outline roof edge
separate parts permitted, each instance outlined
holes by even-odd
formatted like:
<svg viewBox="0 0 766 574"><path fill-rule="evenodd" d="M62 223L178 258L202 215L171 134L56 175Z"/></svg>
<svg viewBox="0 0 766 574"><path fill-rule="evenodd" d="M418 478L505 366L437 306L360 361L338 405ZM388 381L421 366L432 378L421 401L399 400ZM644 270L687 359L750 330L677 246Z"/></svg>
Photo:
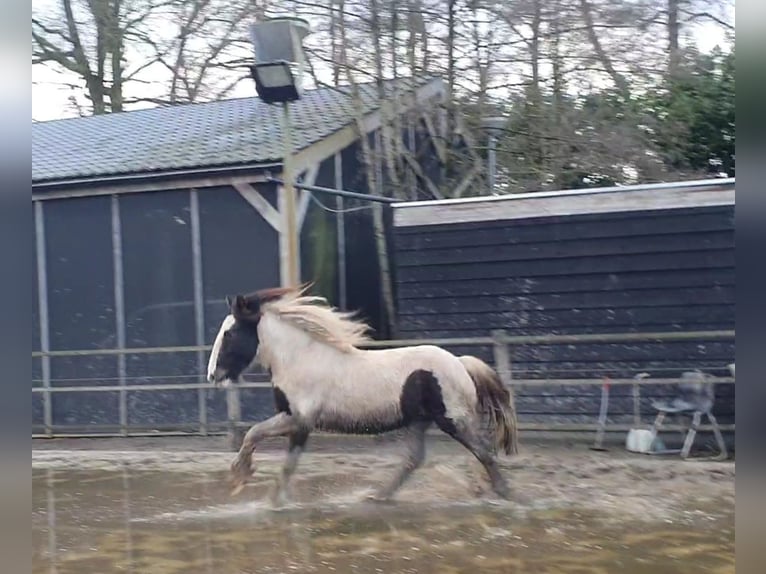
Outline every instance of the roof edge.
<svg viewBox="0 0 766 574"><path fill-rule="evenodd" d="M245 179L249 181L264 179L269 171L282 172L282 162L270 162L266 163L224 165L195 169L136 173L63 180L53 180L32 182L32 201L58 198L126 193L138 191L149 191L162 188L171 189L168 185L181 182L188 183L188 187L224 185L227 181Z"/></svg>
<svg viewBox="0 0 766 574"><path fill-rule="evenodd" d="M693 180L644 184L561 190L517 193L444 199L400 202L392 205L397 208L404 208L457 205L462 204L471 204L487 202L501 202L528 199L539 199L555 197L560 197L643 191L681 190L692 191L699 189L726 188L735 186L735 178L714 178L710 179Z"/></svg>
<svg viewBox="0 0 766 574"><path fill-rule="evenodd" d="M100 188L106 188L111 193L119 193L120 186L148 186L181 178L235 177L241 174L250 173L254 175L270 169L282 171L282 158L273 161L242 164L225 164L169 171L139 172L60 179L44 179L32 180L33 200L43 199L53 194L69 197L103 194ZM337 152L338 145L331 146L327 149L321 149L327 141L333 139L341 132L348 129L354 122L352 118L334 133L302 148L294 150L295 155L314 155L314 161L323 161ZM439 76L433 76L421 85L402 89L402 93L414 95L415 102L422 103L430 99L444 94L444 81ZM365 128L368 134L381 126L379 114L381 107L380 103L365 114ZM347 146L349 142L341 143L340 149ZM402 111L408 111L413 106L406 106ZM399 78L406 81L414 78ZM204 103L188 105L204 105Z"/></svg>

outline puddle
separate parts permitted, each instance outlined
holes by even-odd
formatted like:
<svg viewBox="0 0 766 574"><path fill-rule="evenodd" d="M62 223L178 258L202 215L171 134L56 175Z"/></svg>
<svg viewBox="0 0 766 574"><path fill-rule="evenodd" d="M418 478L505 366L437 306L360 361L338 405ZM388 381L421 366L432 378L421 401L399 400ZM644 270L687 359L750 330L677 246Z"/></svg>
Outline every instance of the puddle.
<svg viewBox="0 0 766 574"><path fill-rule="evenodd" d="M292 504L276 512L262 500L271 484L269 473L277 468L277 458L257 481L236 498L229 497L227 479L217 454L209 468L200 463L206 454L196 453L197 468L168 471L157 465L118 464L102 453L98 468L77 469L70 456L65 464L33 464L33 573L105 574L115 572L146 574L240 574L300 572L419 573L612 573L734 573L733 475L729 486L695 477L688 499L662 499L660 488L669 478L629 492L581 477L558 477L567 488L546 491L545 476L555 483L551 460L540 457L534 470L518 471L512 501L498 501L468 489L479 473L468 470L471 459L434 459L405 486L395 503L381 506L363 500L374 481L385 477L364 464L334 466L309 457L296 474ZM640 465L612 472L611 482L625 486L641 469ZM378 460L376 468L389 468L391 459ZM643 517L648 507L662 510ZM664 466L655 467L662 477Z"/></svg>

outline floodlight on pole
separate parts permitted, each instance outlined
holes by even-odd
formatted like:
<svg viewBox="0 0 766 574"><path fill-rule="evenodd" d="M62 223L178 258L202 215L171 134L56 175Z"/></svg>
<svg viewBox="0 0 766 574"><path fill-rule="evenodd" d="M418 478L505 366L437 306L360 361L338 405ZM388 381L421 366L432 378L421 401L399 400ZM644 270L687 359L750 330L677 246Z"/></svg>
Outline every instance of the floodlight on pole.
<svg viewBox="0 0 766 574"><path fill-rule="evenodd" d="M490 194L495 194L496 165L496 149L497 137L501 134L506 123L506 118L499 116L494 116L490 117L485 117L481 119L481 127L488 132L488 185Z"/></svg>
<svg viewBox="0 0 766 574"><path fill-rule="evenodd" d="M283 103L298 100L300 96L292 71L288 62L274 62L270 63L258 64L250 66L251 73L256 85L256 90L259 96L264 102L269 104L276 103Z"/></svg>
<svg viewBox="0 0 766 574"><path fill-rule="evenodd" d="M251 74L256 84L256 89L260 98L267 103L285 103L299 99L302 91L302 75L305 58L302 41L309 33L309 25L304 19L290 17L280 17L265 20L251 24L250 33L255 55L255 63L250 68Z"/></svg>
<svg viewBox="0 0 766 574"><path fill-rule="evenodd" d="M284 152L282 174L283 183L282 194L284 199L283 230L286 240L286 258L283 279L284 286L297 287L300 282L299 228L297 218L296 197L292 164L292 127L289 106L289 102L300 99L302 90L302 77L305 58L301 41L309 34L309 25L304 19L290 17L279 17L256 22L250 26L250 33L255 55L255 62L250 68L259 97L267 104L282 103L283 137Z"/></svg>

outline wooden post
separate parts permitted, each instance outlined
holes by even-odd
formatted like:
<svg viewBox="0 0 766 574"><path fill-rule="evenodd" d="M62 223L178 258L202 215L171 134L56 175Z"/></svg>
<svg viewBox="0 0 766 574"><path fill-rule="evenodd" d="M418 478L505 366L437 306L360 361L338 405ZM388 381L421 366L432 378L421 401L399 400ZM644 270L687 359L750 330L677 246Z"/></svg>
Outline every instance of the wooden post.
<svg viewBox="0 0 766 574"><path fill-rule="evenodd" d="M494 339L493 348L495 367L503 383L506 387L510 387L512 383L512 374L510 352L507 342L507 334L505 330L492 330L492 338Z"/></svg>
<svg viewBox="0 0 766 574"><path fill-rule="evenodd" d="M637 382L632 385L634 420L634 424L635 428L639 428L641 425L640 402L640 383Z"/></svg>
<svg viewBox="0 0 766 574"><path fill-rule="evenodd" d="M280 194L284 196L284 205L282 232L285 236L286 248L285 259L282 263L286 266L286 272L283 278L284 287L297 287L300 282L300 258L299 231L296 213L296 194L294 184L295 173L293 173L291 123L289 104L285 101L282 106L283 112L283 140L284 146L283 169L283 184Z"/></svg>
<svg viewBox="0 0 766 574"><path fill-rule="evenodd" d="M228 439L230 446L234 451L238 451L241 445L243 434L242 430L239 426L241 422L241 410L240 389L237 384L232 383L226 389L227 412L228 424L229 428Z"/></svg>

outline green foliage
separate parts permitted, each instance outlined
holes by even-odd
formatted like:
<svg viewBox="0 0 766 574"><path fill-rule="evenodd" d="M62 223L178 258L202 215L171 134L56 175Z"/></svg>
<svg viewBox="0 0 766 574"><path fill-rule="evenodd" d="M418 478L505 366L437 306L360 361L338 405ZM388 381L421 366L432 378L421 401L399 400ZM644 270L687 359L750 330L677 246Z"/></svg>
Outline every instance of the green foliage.
<svg viewBox="0 0 766 574"><path fill-rule="evenodd" d="M336 304L335 298L337 275L337 232L333 215L312 203L307 213L301 236L302 250L302 280L314 282L313 291L327 297L332 304Z"/></svg>
<svg viewBox="0 0 766 574"><path fill-rule="evenodd" d="M646 112L656 115L657 121L654 141L668 167L676 171L688 171L708 173L726 172L732 178L735 174L735 55L733 50L725 54L717 50L710 54L700 54L693 51L688 52L685 62L675 77L668 78L656 92L645 98Z"/></svg>
<svg viewBox="0 0 766 574"><path fill-rule="evenodd" d="M498 145L498 178L509 192L595 187L698 177L709 177L724 173L732 178L735 174L735 53L717 50L708 55L687 49L675 77L664 77L656 87L640 91L636 88L633 97L627 102L612 88L582 90L579 94L562 94L557 100L551 92L541 94L533 103L530 94L522 91L507 100L501 112L509 120Z"/></svg>

